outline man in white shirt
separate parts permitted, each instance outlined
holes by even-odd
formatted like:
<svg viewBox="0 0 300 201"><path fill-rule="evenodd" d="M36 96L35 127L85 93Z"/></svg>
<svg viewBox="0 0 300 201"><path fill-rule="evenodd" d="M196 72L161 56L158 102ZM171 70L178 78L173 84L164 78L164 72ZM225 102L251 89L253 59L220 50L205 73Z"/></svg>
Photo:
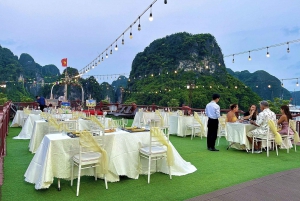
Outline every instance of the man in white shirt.
<svg viewBox="0 0 300 201"><path fill-rule="evenodd" d="M207 139L207 149L210 151L220 151L217 149L215 149L215 142L217 138L218 126L219 122L218 119L220 116L220 106L216 103L218 103L220 99L220 95L218 94L213 94L212 98L213 100L209 103L206 106L205 112L208 117L208 121L207 128L208 126Z"/></svg>
<svg viewBox="0 0 300 201"><path fill-rule="evenodd" d="M258 138L264 138L267 136L268 130L268 120L274 120L272 121L276 122L276 116L274 112L273 112L269 109L269 105L267 101L261 101L260 103L260 107L261 111L258 116L256 122L251 120L250 123L256 126L257 126L257 128L247 133L247 137L251 145L253 142L253 135ZM254 144L254 153L261 153L261 142L259 142ZM268 135L273 136L273 134L271 131Z"/></svg>

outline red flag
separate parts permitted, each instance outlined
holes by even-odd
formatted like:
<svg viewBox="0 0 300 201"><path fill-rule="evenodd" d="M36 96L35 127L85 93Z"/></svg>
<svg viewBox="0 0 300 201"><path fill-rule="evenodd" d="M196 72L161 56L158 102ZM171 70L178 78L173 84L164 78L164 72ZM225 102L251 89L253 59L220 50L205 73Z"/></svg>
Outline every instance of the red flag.
<svg viewBox="0 0 300 201"><path fill-rule="evenodd" d="M63 67L67 67L67 58L63 58L61 61Z"/></svg>

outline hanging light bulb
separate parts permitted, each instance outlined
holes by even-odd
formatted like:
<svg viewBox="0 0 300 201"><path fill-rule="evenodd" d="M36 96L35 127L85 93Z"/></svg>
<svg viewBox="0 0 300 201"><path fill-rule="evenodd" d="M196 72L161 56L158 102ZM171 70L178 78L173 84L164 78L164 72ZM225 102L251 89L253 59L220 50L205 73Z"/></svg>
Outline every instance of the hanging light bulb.
<svg viewBox="0 0 300 201"><path fill-rule="evenodd" d="M152 10L152 3L150 6L150 12L149 21L153 21Z"/></svg>
<svg viewBox="0 0 300 201"><path fill-rule="evenodd" d="M233 56L232 63L234 63L234 53Z"/></svg>
<svg viewBox="0 0 300 201"><path fill-rule="evenodd" d="M112 44L111 47L110 54L112 54Z"/></svg>
<svg viewBox="0 0 300 201"><path fill-rule="evenodd" d="M282 81L281 86L284 87L283 80Z"/></svg>
<svg viewBox="0 0 300 201"><path fill-rule="evenodd" d="M298 79L297 80L296 86L298 87L299 86Z"/></svg>
<svg viewBox="0 0 300 201"><path fill-rule="evenodd" d="M221 63L220 63L217 65L221 66Z"/></svg>
<svg viewBox="0 0 300 201"><path fill-rule="evenodd" d="M267 52L266 57L270 57L270 55L268 51L269 46L268 48L267 46Z"/></svg>
<svg viewBox="0 0 300 201"><path fill-rule="evenodd" d="M98 58L98 64L102 63L101 62L100 59L100 55Z"/></svg>
<svg viewBox="0 0 300 201"><path fill-rule="evenodd" d="M107 49L106 51L106 58L108 58Z"/></svg>
<svg viewBox="0 0 300 201"><path fill-rule="evenodd" d="M290 51L289 46L289 42L287 42L288 47L287 48L287 53L291 52Z"/></svg>
<svg viewBox="0 0 300 201"><path fill-rule="evenodd" d="M123 32L122 44L123 46L124 44L124 34Z"/></svg>
<svg viewBox="0 0 300 201"><path fill-rule="evenodd" d="M117 41L116 39L115 51L117 51L118 50Z"/></svg>
<svg viewBox="0 0 300 201"><path fill-rule="evenodd" d="M271 88L271 85L268 85L268 88Z"/></svg>
<svg viewBox="0 0 300 201"><path fill-rule="evenodd" d="M130 39L134 38L133 37L132 32L132 26L130 26Z"/></svg>
<svg viewBox="0 0 300 201"><path fill-rule="evenodd" d="M141 29L140 21L140 17L139 15L139 20L138 31L142 30Z"/></svg>
<svg viewBox="0 0 300 201"><path fill-rule="evenodd" d="M249 50L249 55L248 60L251 61L250 51Z"/></svg>
<svg viewBox="0 0 300 201"><path fill-rule="evenodd" d="M177 73L176 69L174 73L176 74Z"/></svg>
<svg viewBox="0 0 300 201"><path fill-rule="evenodd" d="M102 52L102 61L104 61L103 54Z"/></svg>
<svg viewBox="0 0 300 201"><path fill-rule="evenodd" d="M164 0L164 4L167 4L167 0Z"/></svg>

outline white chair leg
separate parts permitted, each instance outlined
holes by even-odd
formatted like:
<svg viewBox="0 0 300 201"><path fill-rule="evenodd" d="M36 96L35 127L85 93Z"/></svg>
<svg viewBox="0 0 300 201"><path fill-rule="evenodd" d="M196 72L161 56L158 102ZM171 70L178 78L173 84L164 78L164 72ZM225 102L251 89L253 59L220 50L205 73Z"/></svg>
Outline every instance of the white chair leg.
<svg viewBox="0 0 300 201"><path fill-rule="evenodd" d="M297 151L296 148L296 144L294 139L294 141L295 153Z"/></svg>
<svg viewBox="0 0 300 201"><path fill-rule="evenodd" d="M79 196L80 180L81 170L81 165L79 165L78 168L79 168L78 172L78 176L77 189L76 196Z"/></svg>
<svg viewBox="0 0 300 201"><path fill-rule="evenodd" d="M268 138L267 141L267 157L269 157L269 147Z"/></svg>
<svg viewBox="0 0 300 201"><path fill-rule="evenodd" d="M254 152L254 135L252 138L252 155Z"/></svg>
<svg viewBox="0 0 300 201"><path fill-rule="evenodd" d="M71 173L71 186L73 186L74 172L74 161L72 162Z"/></svg>
<svg viewBox="0 0 300 201"><path fill-rule="evenodd" d="M274 142L276 151L277 157L278 155L278 150L276 142L275 144Z"/></svg>
<svg viewBox="0 0 300 201"><path fill-rule="evenodd" d="M192 128L191 141L193 139L194 135L194 128L192 126Z"/></svg>
<svg viewBox="0 0 300 201"><path fill-rule="evenodd" d="M97 176L96 167L94 167L94 173L95 181L97 181Z"/></svg>
<svg viewBox="0 0 300 201"><path fill-rule="evenodd" d="M219 146L219 141L221 137L219 135L218 138L217 146Z"/></svg>
<svg viewBox="0 0 300 201"><path fill-rule="evenodd" d="M171 168L169 165L169 173L170 179L172 179Z"/></svg>
<svg viewBox="0 0 300 201"><path fill-rule="evenodd" d="M106 176L106 174L104 174L104 178L105 184L106 189L108 189L107 181Z"/></svg>
<svg viewBox="0 0 300 201"><path fill-rule="evenodd" d="M148 170L148 185L150 182L150 177L151 163L151 157L149 157Z"/></svg>
<svg viewBox="0 0 300 201"><path fill-rule="evenodd" d="M60 184L60 179L58 177L58 191L62 190L61 189Z"/></svg>

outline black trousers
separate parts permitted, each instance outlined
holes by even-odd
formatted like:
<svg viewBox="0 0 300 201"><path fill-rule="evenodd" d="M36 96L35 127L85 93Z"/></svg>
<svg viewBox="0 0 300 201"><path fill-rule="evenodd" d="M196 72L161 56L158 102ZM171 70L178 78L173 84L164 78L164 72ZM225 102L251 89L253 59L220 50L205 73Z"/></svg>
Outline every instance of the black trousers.
<svg viewBox="0 0 300 201"><path fill-rule="evenodd" d="M45 108L45 105L39 105L40 107L40 109L43 113L43 109Z"/></svg>
<svg viewBox="0 0 300 201"><path fill-rule="evenodd" d="M209 118L208 121L207 128L208 126L207 139L207 148L215 148L215 142L217 138L218 126L219 122L218 119L213 119Z"/></svg>

